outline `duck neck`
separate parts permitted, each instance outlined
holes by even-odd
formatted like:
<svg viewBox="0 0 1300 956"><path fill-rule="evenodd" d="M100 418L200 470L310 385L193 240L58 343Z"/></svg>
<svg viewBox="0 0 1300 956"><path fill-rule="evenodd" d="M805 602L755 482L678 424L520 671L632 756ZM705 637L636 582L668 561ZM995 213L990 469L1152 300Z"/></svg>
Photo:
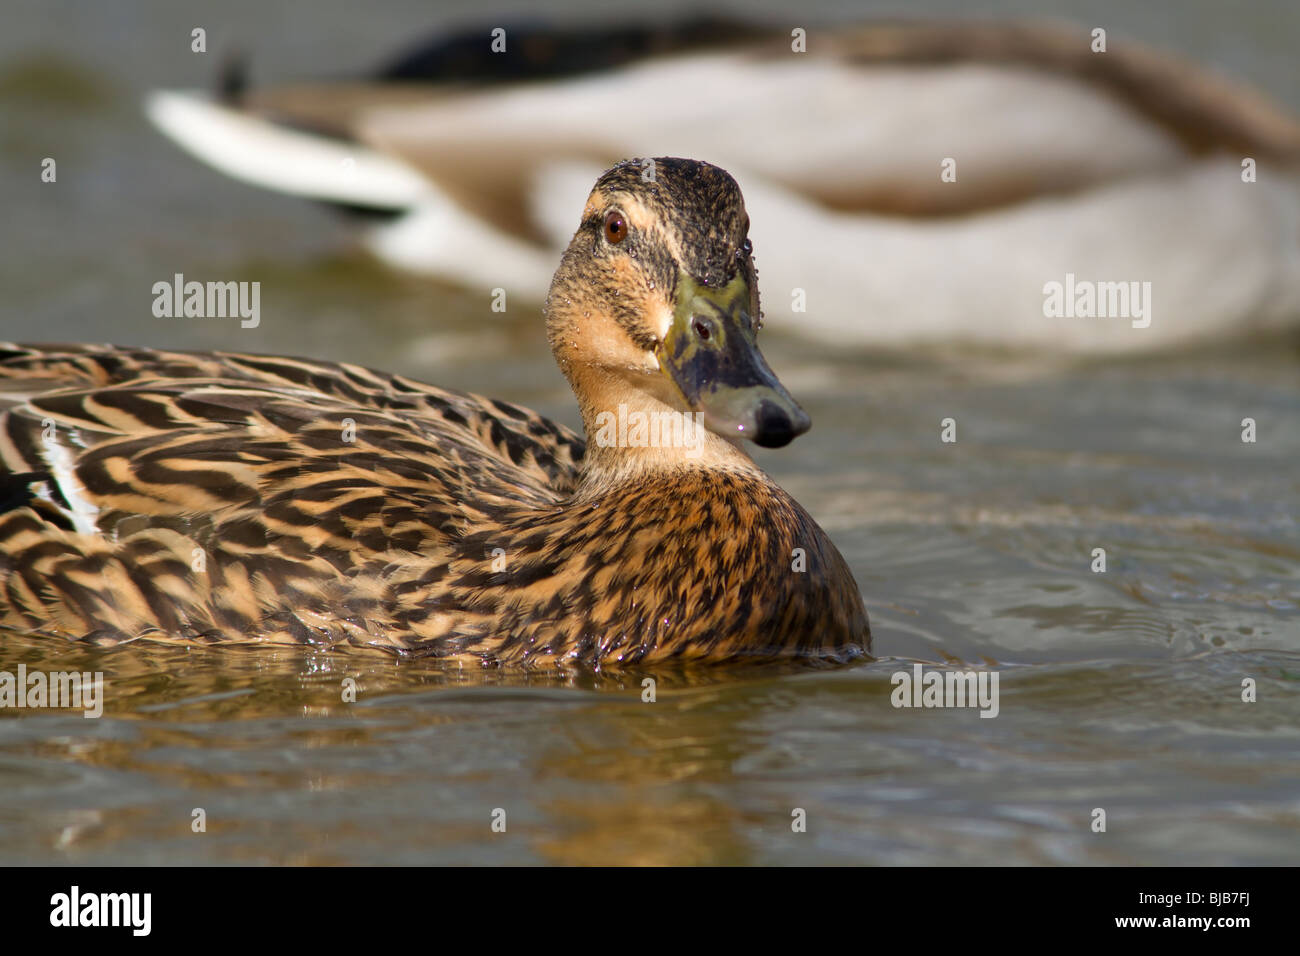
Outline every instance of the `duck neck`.
<svg viewBox="0 0 1300 956"><path fill-rule="evenodd" d="M762 473L742 448L705 428L700 414L681 411L672 401L651 375L637 375L643 381L629 382L623 370L589 369L582 379L581 388L576 388L588 444L579 494L600 494L617 484L646 482L660 475L673 475L687 470Z"/></svg>

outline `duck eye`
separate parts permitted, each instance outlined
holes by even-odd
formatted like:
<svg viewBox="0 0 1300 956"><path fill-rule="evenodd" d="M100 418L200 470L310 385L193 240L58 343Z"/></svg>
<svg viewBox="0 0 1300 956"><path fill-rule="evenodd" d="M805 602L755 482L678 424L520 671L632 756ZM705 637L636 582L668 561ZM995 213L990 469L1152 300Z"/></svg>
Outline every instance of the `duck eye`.
<svg viewBox="0 0 1300 956"><path fill-rule="evenodd" d="M694 330L700 339L706 341L710 339L712 332L710 325L705 319L700 318L696 318L693 323Z"/></svg>
<svg viewBox="0 0 1300 956"><path fill-rule="evenodd" d="M611 211L606 214L604 221L604 232L606 240L611 244L618 244L626 237L628 230L625 220L618 212Z"/></svg>

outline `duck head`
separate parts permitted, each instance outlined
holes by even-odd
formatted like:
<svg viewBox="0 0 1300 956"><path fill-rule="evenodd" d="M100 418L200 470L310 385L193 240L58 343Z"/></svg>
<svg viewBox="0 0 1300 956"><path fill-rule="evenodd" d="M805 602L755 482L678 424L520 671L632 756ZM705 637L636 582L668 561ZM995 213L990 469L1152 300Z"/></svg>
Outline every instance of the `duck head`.
<svg viewBox="0 0 1300 956"><path fill-rule="evenodd" d="M810 428L810 420L773 373L758 348L759 297L748 232L749 221L738 185L726 171L706 163L672 157L621 162L601 176L588 198L579 227L556 272L546 304L549 339L557 361L579 399L590 438L596 417L622 403L646 411L665 409L695 414L708 430L735 445L743 438L765 447L781 447Z"/></svg>

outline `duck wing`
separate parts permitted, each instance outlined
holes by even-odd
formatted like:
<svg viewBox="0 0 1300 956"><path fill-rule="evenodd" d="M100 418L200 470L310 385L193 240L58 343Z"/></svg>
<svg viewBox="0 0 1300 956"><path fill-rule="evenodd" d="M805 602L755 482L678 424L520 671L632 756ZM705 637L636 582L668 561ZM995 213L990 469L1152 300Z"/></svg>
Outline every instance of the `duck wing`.
<svg viewBox="0 0 1300 956"><path fill-rule="evenodd" d="M398 565L436 565L466 530L500 508L554 506L574 487L585 444L572 431L516 406L343 364L230 353L198 354L92 346L0 346L0 623L48 622L51 607L62 609L55 619L68 633L85 634L87 621L104 622L112 634L138 636L140 620L186 632L185 606L214 606L219 626L223 588L233 622L260 618L256 603L299 589L306 603L319 596L324 582ZM191 571L196 562L212 569L200 585Z"/></svg>

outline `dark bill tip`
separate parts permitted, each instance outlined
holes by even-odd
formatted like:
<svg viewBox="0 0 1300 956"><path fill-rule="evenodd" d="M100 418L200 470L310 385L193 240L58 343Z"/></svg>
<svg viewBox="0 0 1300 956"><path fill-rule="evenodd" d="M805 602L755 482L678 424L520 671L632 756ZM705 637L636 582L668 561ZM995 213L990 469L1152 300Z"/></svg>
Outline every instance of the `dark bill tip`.
<svg viewBox="0 0 1300 956"><path fill-rule="evenodd" d="M760 404L755 417L754 431L749 437L759 446L770 448L784 447L796 437L808 431L812 424L806 413L796 406L791 412L765 399Z"/></svg>

